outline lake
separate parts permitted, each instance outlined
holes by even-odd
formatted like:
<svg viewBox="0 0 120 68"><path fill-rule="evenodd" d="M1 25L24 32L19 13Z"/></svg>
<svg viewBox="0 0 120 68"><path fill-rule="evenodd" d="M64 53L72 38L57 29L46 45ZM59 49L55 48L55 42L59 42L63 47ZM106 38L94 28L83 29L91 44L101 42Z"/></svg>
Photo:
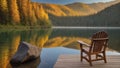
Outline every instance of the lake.
<svg viewBox="0 0 120 68"><path fill-rule="evenodd" d="M90 41L89 39L95 32L103 30L107 32L109 36L109 44L107 50L107 55L120 55L120 29L114 28L110 29L98 28L100 29L94 28L53 28L51 29L46 29L28 30L0 30L0 68L53 68L54 65L59 55L64 54L79 54L80 52L79 43L78 45L77 40L81 40L87 43L90 43ZM24 41L36 46L37 46L42 49L41 51L40 58L32 62L15 67L10 65L9 62L10 58L13 56L17 49L19 44L22 41Z"/></svg>

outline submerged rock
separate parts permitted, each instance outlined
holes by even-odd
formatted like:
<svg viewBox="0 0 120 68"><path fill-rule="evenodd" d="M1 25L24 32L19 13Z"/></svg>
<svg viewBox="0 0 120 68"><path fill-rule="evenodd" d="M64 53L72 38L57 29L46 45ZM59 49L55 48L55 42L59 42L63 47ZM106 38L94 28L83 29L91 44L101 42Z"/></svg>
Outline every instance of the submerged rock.
<svg viewBox="0 0 120 68"><path fill-rule="evenodd" d="M29 61L39 58L41 50L41 49L26 42L21 42L19 46L17 51L11 59L10 62L12 64L19 64Z"/></svg>
<svg viewBox="0 0 120 68"><path fill-rule="evenodd" d="M24 63L17 65L11 65L11 68L37 68L41 61L41 60L42 59L38 58L36 59L31 62Z"/></svg>

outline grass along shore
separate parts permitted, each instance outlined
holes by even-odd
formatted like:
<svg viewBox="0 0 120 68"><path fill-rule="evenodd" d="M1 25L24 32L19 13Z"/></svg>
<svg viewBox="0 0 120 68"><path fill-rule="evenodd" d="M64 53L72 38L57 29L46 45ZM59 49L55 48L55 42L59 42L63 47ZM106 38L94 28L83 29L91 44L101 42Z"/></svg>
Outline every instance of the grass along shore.
<svg viewBox="0 0 120 68"><path fill-rule="evenodd" d="M38 29L47 28L51 28L51 26L29 26L17 25L0 25L0 29Z"/></svg>

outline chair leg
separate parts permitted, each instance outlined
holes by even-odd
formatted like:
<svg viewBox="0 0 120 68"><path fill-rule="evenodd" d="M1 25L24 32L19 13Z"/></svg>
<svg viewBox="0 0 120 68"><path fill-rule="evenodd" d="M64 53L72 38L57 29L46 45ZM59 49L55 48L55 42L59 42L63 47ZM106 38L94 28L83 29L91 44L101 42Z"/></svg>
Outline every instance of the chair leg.
<svg viewBox="0 0 120 68"><path fill-rule="evenodd" d="M83 60L83 51L81 49L81 63Z"/></svg>
<svg viewBox="0 0 120 68"><path fill-rule="evenodd" d="M90 66L92 66L91 55L89 55L89 62Z"/></svg>
<svg viewBox="0 0 120 68"><path fill-rule="evenodd" d="M96 54L96 60L98 58L98 54Z"/></svg>
<svg viewBox="0 0 120 68"><path fill-rule="evenodd" d="M104 51L103 54L104 62L107 63L106 57L106 53Z"/></svg>

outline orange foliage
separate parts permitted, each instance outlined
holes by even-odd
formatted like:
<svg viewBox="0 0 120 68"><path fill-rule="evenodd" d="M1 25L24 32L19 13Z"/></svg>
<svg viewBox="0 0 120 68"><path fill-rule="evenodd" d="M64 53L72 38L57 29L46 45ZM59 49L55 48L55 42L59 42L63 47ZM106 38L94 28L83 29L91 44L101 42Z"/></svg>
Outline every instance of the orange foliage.
<svg viewBox="0 0 120 68"><path fill-rule="evenodd" d="M0 0L0 10L4 11L8 11L7 2L7 0Z"/></svg>
<svg viewBox="0 0 120 68"><path fill-rule="evenodd" d="M20 17L17 4L17 0L8 0L9 11L11 20L12 22L16 22L14 23L16 24L20 23Z"/></svg>
<svg viewBox="0 0 120 68"><path fill-rule="evenodd" d="M56 37L51 39L43 46L48 48L49 47L49 48L63 46L64 47L68 47L72 48L79 49L79 45L77 45L77 40L81 40L89 44L91 41L90 40L86 38L74 37ZM49 45L50 46L48 46L48 45ZM74 47L73 48L73 46L74 46Z"/></svg>
<svg viewBox="0 0 120 68"><path fill-rule="evenodd" d="M48 15L44 10L42 6L37 3L33 2L32 2L29 0L0 0L0 16L2 20L0 20L0 24L10 23L9 22L11 23L9 24L18 25L16 24L28 25L33 26L37 25L42 26L49 26L49 20Z"/></svg>

